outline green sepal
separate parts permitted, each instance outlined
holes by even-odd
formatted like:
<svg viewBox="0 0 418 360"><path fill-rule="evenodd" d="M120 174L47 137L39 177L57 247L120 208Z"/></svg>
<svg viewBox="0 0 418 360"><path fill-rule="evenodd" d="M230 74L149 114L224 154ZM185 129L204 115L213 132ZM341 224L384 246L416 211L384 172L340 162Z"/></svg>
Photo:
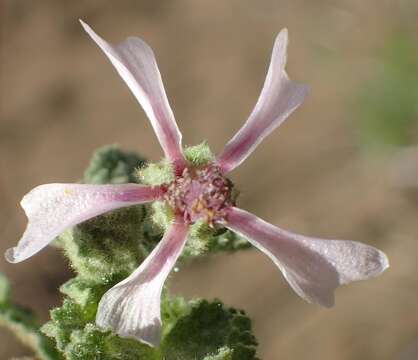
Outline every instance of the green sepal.
<svg viewBox="0 0 418 360"><path fill-rule="evenodd" d="M150 163L143 167L137 170L135 174L136 178L143 184L156 186L169 183L174 180L174 175L172 165L166 160L164 159L158 163Z"/></svg>
<svg viewBox="0 0 418 360"><path fill-rule="evenodd" d="M165 159L157 163L150 163L138 169L135 174L136 178L142 183L149 185L158 186L158 185L167 184L174 180L174 173L173 168L169 161ZM196 167L201 167L210 164L215 159L207 143L203 141L201 144L194 146L186 147L184 150L184 156L191 166Z"/></svg>
<svg viewBox="0 0 418 360"><path fill-rule="evenodd" d="M215 158L209 146L206 141L205 141L197 145L184 148L184 155L187 161L195 167L201 167L209 164L213 162Z"/></svg>

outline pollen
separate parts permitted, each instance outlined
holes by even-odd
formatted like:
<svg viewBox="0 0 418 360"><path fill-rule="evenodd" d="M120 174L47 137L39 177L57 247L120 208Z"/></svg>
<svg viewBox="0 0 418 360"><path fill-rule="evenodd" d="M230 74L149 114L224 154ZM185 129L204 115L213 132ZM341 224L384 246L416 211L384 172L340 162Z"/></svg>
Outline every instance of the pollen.
<svg viewBox="0 0 418 360"><path fill-rule="evenodd" d="M63 190L64 195L67 196L71 196L73 194L73 190L66 188Z"/></svg>
<svg viewBox="0 0 418 360"><path fill-rule="evenodd" d="M173 210L176 215L181 216L187 224L192 224L199 220L203 220L209 225L213 227L216 222L225 222L226 208L234 205L232 194L233 185L231 181L223 175L218 167L211 165L203 168L185 168L180 176L170 183L165 194L164 199Z"/></svg>

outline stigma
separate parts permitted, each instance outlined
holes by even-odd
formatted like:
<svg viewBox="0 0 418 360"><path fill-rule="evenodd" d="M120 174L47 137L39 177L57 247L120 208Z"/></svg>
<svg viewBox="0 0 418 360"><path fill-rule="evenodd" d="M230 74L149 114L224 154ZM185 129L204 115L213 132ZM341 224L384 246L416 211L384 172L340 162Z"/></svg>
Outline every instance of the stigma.
<svg viewBox="0 0 418 360"><path fill-rule="evenodd" d="M176 216L180 216L186 224L192 224L199 220L205 221L209 226L214 227L214 223L219 223L226 222L226 209L235 205L232 195L233 184L228 178L224 177L219 168L213 165L200 168L184 168L180 176L167 185L167 189L164 195L164 199L173 210Z"/></svg>

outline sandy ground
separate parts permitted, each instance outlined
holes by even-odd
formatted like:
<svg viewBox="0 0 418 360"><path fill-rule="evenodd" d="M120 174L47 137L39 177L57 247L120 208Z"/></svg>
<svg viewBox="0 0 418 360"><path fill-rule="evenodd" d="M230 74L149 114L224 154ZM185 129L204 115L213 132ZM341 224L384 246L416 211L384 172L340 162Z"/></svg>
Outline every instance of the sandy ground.
<svg viewBox="0 0 418 360"><path fill-rule="evenodd" d="M290 289L279 272L267 258L255 250L210 258L186 266L170 280L173 292L187 296L218 297L228 304L245 309L254 320L255 333L260 343L260 357L266 360L285 359L336 359L405 360L418 358L418 316L417 207L406 195L391 185L386 158L367 157L359 151L355 141L353 112L349 105L351 97L374 72L378 64L373 54L401 22L417 19L403 1L259 1L122 1L118 2L88 1L84 2L3 0L1 4L0 91L0 225L2 251L16 243L25 226L25 217L18 204L22 195L36 185L51 182L71 182L79 179L94 149L105 144L120 143L124 148L139 151L151 159L158 160L162 153L144 114L104 57L82 31L76 18L83 18L108 40L116 42L129 35L141 36L154 47L170 100L187 145L207 139L216 153L241 125L254 105L264 79L274 37L282 27L288 27L290 34L288 70L293 79L308 83L312 90L307 102L231 176L242 192L239 205L284 228L306 234L330 238L344 238L367 242L384 250L390 256L391 268L380 278L338 289L336 308L327 311L303 302ZM0 259L0 270L12 279L15 301L33 307L46 321L49 308L61 302L57 287L70 275L62 258L54 249L48 249L26 262L13 266ZM30 354L7 332L0 328L0 359Z"/></svg>

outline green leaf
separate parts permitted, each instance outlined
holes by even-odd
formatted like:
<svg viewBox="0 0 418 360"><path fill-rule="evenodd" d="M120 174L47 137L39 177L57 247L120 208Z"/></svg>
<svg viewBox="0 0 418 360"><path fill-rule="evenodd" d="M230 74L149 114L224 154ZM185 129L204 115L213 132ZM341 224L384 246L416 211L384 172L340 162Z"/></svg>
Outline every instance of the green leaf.
<svg viewBox="0 0 418 360"><path fill-rule="evenodd" d="M115 279L122 279L130 274L148 254L140 245L143 238L143 222L146 212L145 208L140 205L114 211L92 219L64 232L54 244L64 249L65 255L69 258L71 265L80 276L99 283L113 283Z"/></svg>
<svg viewBox="0 0 418 360"><path fill-rule="evenodd" d="M135 170L145 165L145 159L134 153L121 151L116 145L109 145L99 149L94 153L89 166L85 172L84 177L84 181L87 183L101 184L118 183L128 183L137 182L137 178L135 175Z"/></svg>
<svg viewBox="0 0 418 360"><path fill-rule="evenodd" d="M46 337L40 332L38 323L33 313L29 310L21 306L12 303L10 299L10 286L6 278L3 274L0 274L0 326L7 328L14 333L17 338L26 346L32 349L38 358L45 360L57 360L62 359L51 340Z"/></svg>
<svg viewBox="0 0 418 360"><path fill-rule="evenodd" d="M209 302L206 300L199 300L192 303L192 307L190 313L180 318L167 336L163 339L162 346L162 351L166 360L186 360L203 359L207 357L210 359L255 360L257 342L251 332L251 322L244 312L236 310L232 308L226 308L220 301L216 300Z"/></svg>

